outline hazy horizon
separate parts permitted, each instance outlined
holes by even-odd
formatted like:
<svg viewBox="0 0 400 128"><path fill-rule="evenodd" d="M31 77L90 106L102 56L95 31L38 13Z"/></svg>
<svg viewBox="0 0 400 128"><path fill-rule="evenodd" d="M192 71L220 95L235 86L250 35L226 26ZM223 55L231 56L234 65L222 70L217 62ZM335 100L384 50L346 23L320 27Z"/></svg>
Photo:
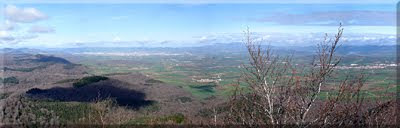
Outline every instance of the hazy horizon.
<svg viewBox="0 0 400 128"><path fill-rule="evenodd" d="M188 3L124 3L107 4L95 3L66 3L62 4L46 3L20 3L16 2L3 5L1 9L4 15L0 15L1 20L0 35L0 46L12 48L32 48L39 47L52 48L75 47L185 47L205 45L219 43L226 43L241 42L244 30L248 27L254 34L254 39L264 41L272 45L291 46L313 45L322 39L325 33L333 34L337 29L341 22L345 30L343 39L351 44L363 45L373 41L375 45L395 45L396 33L396 7L389 3L380 4L348 3L320 4L298 3L290 4L268 3L202 3L198 4Z"/></svg>

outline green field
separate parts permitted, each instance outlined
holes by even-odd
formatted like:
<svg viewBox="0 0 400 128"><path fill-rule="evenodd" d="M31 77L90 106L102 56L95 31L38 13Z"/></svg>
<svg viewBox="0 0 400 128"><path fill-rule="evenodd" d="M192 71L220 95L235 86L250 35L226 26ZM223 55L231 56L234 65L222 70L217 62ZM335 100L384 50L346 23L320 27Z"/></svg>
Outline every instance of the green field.
<svg viewBox="0 0 400 128"><path fill-rule="evenodd" d="M121 57L119 56L83 56L83 61L77 62L88 67L91 74L98 75L116 73L139 72L150 76L165 83L183 88L198 98L203 99L213 96L220 96L225 97L229 96L234 88L234 87L229 84L236 84L241 72L238 66L246 63L247 59L241 55L225 54L221 55L207 54L202 54L198 55L162 56ZM374 97L389 93L392 94L396 92L397 87L395 83L396 81L396 71L394 66L382 69L366 69L362 70L358 69L337 69L332 78L332 80L337 82L346 78L347 77L356 76L363 73L366 77L366 83L363 89L365 91L366 97ZM376 61L376 58L361 57L354 59L354 57L344 58L340 65L344 65L354 63L363 63L360 65L372 65L381 62L388 62L388 56ZM199 79L221 80L217 82L198 82ZM305 63L305 59L297 58L294 63ZM327 93L322 93L320 97L326 97ZM308 56L300 56L304 58Z"/></svg>

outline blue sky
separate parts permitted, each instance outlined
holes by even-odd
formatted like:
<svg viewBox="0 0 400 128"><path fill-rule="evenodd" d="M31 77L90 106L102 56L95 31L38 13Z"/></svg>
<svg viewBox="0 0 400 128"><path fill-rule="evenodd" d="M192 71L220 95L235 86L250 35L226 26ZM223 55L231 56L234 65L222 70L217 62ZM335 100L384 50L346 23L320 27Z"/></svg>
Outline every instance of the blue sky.
<svg viewBox="0 0 400 128"><path fill-rule="evenodd" d="M376 34L394 35L396 31L395 20L396 8L394 4L358 4L351 3L329 4L287 4L265 3L237 3L233 4L225 3L191 4L182 3L154 4L139 3L117 4L110 4L88 3L84 4L72 3L55 4L51 3L14 3L10 4L4 4L1 10L6 15L0 15L3 20L0 29L0 45L8 47L64 47L84 45L104 45L108 46L131 45L136 43L157 42L175 42L174 46L186 42L196 43L214 39L209 38L218 38L222 35L239 35L247 26L255 33L277 33L281 34L290 33L300 33L298 34L333 32L337 29L338 24L342 21L346 33L371 35Z"/></svg>

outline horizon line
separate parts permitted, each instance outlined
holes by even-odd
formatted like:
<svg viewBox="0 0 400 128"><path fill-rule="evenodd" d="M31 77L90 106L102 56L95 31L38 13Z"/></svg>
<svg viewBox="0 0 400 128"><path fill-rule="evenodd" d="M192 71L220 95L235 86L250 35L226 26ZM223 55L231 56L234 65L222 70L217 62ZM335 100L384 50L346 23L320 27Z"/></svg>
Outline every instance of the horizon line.
<svg viewBox="0 0 400 128"><path fill-rule="evenodd" d="M270 0L171 0L167 1L163 0L112 0L114 1L106 0L16 0L8 1L7 0L3 3L8 4L16 4L21 3L19 4L28 3L54 3L52 4L75 3L87 4L94 3L104 4L129 3L136 3L161 4L222 4L226 3L231 4L239 4L254 3L277 4L395 4L399 3L399 1L393 0L365 0L361 1L357 0L328 0L324 1L304 0L293 1L289 0L282 0L278 1Z"/></svg>

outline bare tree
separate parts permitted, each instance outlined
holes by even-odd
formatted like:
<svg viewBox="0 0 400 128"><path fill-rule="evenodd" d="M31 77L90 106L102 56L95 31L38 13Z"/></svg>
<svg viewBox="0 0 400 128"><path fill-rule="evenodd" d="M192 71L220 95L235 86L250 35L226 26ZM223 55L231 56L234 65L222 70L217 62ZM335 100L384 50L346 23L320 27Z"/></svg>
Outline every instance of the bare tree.
<svg viewBox="0 0 400 128"><path fill-rule="evenodd" d="M276 125L287 124L293 124L304 127L311 125L364 124L366 118L371 118L370 114L365 114L366 110L362 109L363 101L360 90L364 83L364 79L363 74L353 80L345 80L340 83L339 88L336 95L328 98L328 100L317 100L322 88L327 85L327 79L332 78L332 73L340 62L341 58L336 55L336 51L340 44L339 44L343 31L341 24L333 39L326 34L324 40L317 45L316 54L312 62L309 66L296 67L293 63L291 56L285 57L281 57L274 55L270 47L261 45L259 42L255 42L248 28L245 32L245 37L244 41L249 55L249 63L242 66L242 76L239 81L238 85L245 85L249 87L248 90L238 89L231 99L230 104L230 110L227 120L233 123L252 126L266 124Z"/></svg>

